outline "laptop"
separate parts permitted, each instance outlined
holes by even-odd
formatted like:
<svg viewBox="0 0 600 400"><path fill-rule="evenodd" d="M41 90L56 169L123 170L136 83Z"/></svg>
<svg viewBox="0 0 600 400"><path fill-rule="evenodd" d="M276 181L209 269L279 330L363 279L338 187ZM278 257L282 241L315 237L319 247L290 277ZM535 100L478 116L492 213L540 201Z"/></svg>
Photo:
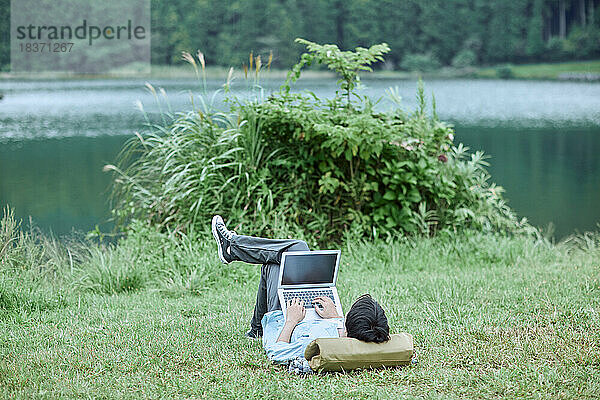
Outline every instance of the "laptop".
<svg viewBox="0 0 600 400"><path fill-rule="evenodd" d="M318 251L297 251L283 252L279 272L278 296L284 316L286 315L286 302L296 298L303 300L306 311L305 320L318 319L322 318L315 311L314 299L321 296L332 298L339 315L344 316L336 286L341 250L320 250Z"/></svg>

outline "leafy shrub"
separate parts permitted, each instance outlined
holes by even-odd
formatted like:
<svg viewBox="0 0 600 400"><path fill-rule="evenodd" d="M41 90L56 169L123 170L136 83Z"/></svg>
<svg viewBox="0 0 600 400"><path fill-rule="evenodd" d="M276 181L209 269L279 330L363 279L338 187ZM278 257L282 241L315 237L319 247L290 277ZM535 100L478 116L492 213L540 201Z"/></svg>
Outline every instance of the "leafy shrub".
<svg viewBox="0 0 600 400"><path fill-rule="evenodd" d="M518 221L501 197L502 189L488 182L487 165L481 152L468 156L463 145L453 146L454 133L451 126L438 120L434 108L432 116L428 115L422 83L417 94L419 107L411 114L398 108L389 112L375 111L373 102L356 91L358 72L381 56L384 46L359 49L355 55L327 45L323 46L305 41L311 53L293 68L281 90L264 100L229 100L230 115L192 112L179 114L158 132L134 139L125 151L118 166L109 167L118 174L115 183L116 214L123 220L141 218L178 230L205 229L212 214L222 213L245 233L273 236L293 235L323 243L338 241L348 232L359 236L378 235L382 232L421 234L431 234L442 229L475 228L512 231L529 228L526 223ZM327 64L341 75L339 83L343 90L332 99L320 99L312 93L292 94L288 85L300 76L302 67L314 61Z"/></svg>
<svg viewBox="0 0 600 400"><path fill-rule="evenodd" d="M309 66L315 61L320 64L326 64L328 68L333 70L341 76L338 82L347 99L350 104L350 96L354 91L360 82L359 71L372 71L369 65L378 61L383 61L382 55L390 51L389 46L385 43L372 46L368 49L357 47L355 51L342 51L335 45L331 44L321 45L302 39L296 39L296 42L306 45L309 52L302 54L300 62L293 66L291 71L288 74L288 81L294 81L299 78L303 67ZM283 88L289 93L290 86L286 84Z"/></svg>
<svg viewBox="0 0 600 400"><path fill-rule="evenodd" d="M293 199L292 216L311 232L323 231L326 238L336 237L339 231L351 229L364 235L374 228L378 230L428 234L441 228L471 225L488 229L501 226L506 228L516 221L500 197L501 189L489 185L482 153L476 153L467 161L464 147L451 148L454 131L447 124L426 116L423 89L419 93L420 108L409 116L400 111L393 113L379 113L373 110L368 100L364 99L359 108L335 108L299 95L274 98L259 104L247 104L239 110L242 116L259 115L266 143L279 143L283 161L266 167L271 170L271 185L287 184L282 197Z"/></svg>
<svg viewBox="0 0 600 400"><path fill-rule="evenodd" d="M496 68L496 74L498 78L503 79L509 79L514 77L514 72L511 64L505 64L501 65Z"/></svg>
<svg viewBox="0 0 600 400"><path fill-rule="evenodd" d="M456 68L464 68L469 67L475 65L477 61L477 57L474 51L467 49L463 49L454 56L452 60L452 66Z"/></svg>
<svg viewBox="0 0 600 400"><path fill-rule="evenodd" d="M566 58L568 54L566 50L566 40L559 37L551 37L546 44L546 50L544 54L545 59L549 61L558 61L562 60Z"/></svg>
<svg viewBox="0 0 600 400"><path fill-rule="evenodd" d="M575 26L569 34L568 38L564 44L564 51L572 57L575 57L579 59L595 57L600 56L600 28L591 24L585 27Z"/></svg>
<svg viewBox="0 0 600 400"><path fill-rule="evenodd" d="M402 69L410 71L429 72L439 69L441 65L439 61L436 57L431 54L409 54L404 55L404 56L400 65Z"/></svg>

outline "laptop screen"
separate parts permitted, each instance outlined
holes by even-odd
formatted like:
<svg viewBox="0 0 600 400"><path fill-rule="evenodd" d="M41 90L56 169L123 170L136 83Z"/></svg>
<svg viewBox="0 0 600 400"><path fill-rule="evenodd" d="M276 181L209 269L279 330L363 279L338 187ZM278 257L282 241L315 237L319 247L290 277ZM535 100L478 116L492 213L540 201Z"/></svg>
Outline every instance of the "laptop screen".
<svg viewBox="0 0 600 400"><path fill-rule="evenodd" d="M303 254L295 255L286 253L285 263L282 276L281 283L283 285L316 284L333 283L335 276L335 270L338 254Z"/></svg>

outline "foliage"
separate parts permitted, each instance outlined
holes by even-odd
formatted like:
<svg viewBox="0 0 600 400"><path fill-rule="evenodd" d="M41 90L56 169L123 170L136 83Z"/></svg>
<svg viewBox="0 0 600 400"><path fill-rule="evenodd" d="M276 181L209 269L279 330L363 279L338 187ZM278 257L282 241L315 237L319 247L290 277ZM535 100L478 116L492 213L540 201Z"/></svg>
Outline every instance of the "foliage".
<svg viewBox="0 0 600 400"><path fill-rule="evenodd" d="M513 77L514 77L513 66L509 64L504 64L497 67L496 68L496 74L498 78L503 79L509 79Z"/></svg>
<svg viewBox="0 0 600 400"><path fill-rule="evenodd" d="M600 60L592 61L581 61L554 63L532 64L510 65L514 78L523 79L561 79L562 76L574 73L579 74L593 73L600 72ZM478 68L475 75L484 78L498 78L496 67Z"/></svg>
<svg viewBox="0 0 600 400"><path fill-rule="evenodd" d="M467 49L463 49L454 56L452 60L452 66L456 68L462 68L469 67L475 65L477 61L477 57L474 51Z"/></svg>
<svg viewBox="0 0 600 400"><path fill-rule="evenodd" d="M328 68L335 71L340 77L337 83L344 92L347 99L347 104L350 105L350 96L360 82L359 71L372 71L369 65L378 61L383 61L383 55L391 50L386 43L374 45L367 49L358 46L354 51L341 51L335 44L328 44L322 45L299 38L295 41L305 45L308 51L302 55L300 61L292 67L284 85L284 89L289 93L291 83L295 82L300 76L302 68L309 66L314 62L321 64L326 64Z"/></svg>
<svg viewBox="0 0 600 400"><path fill-rule="evenodd" d="M272 179L270 186L286 183L291 187L282 189L295 203L293 217L310 231L324 230L318 237L334 238L342 231L351 231L361 235L395 232L430 234L440 229L473 226L489 230L498 228L512 230L521 226L501 198L502 189L489 184L482 153L478 152L465 161L466 150L462 145L452 147L453 131L450 126L426 115L423 88L418 92L419 108L410 116L399 110L389 113L382 113L374 110L369 100L365 98L360 108L353 110L335 107L335 99L331 105L300 95L280 96L259 104L247 104L240 108L240 114L244 117L256 115L260 118L266 143L279 143L284 161L270 167Z"/></svg>
<svg viewBox="0 0 600 400"><path fill-rule="evenodd" d="M537 58L541 56L544 52L544 46L545 42L544 37L544 27L545 23L544 18L544 4L545 0L532 0L532 16L529 21L527 29L527 38L526 51L528 55Z"/></svg>
<svg viewBox="0 0 600 400"><path fill-rule="evenodd" d="M569 34L568 39L564 46L566 52L576 58L582 59L600 56L600 29L591 25L585 28L575 27Z"/></svg>
<svg viewBox="0 0 600 400"><path fill-rule="evenodd" d="M545 58L550 61L557 61L565 58L567 54L566 50L566 46L567 40L558 37L554 37L549 40L546 44L546 49Z"/></svg>
<svg viewBox="0 0 600 400"><path fill-rule="evenodd" d="M241 174L242 168L237 140L240 133L225 116L218 114L207 115L201 112L177 113L171 122L155 131L148 133L146 137L136 136L125 146L122 162L132 160L126 173L113 165L106 166L105 170L114 170L120 178L115 182L115 192L117 216L119 221L126 215L136 216L143 215L152 222L170 224L178 219L181 213L185 213L193 225L200 211L208 209L219 209L219 205L227 203L228 189L234 186Z"/></svg>
<svg viewBox="0 0 600 400"><path fill-rule="evenodd" d="M10 14L11 0L0 0L0 71L8 71L10 68L10 21Z"/></svg>
<svg viewBox="0 0 600 400"><path fill-rule="evenodd" d="M357 72L379 57L385 46L374 46L370 49L359 49L354 53L336 51L332 46L321 46L306 42L311 52L296 66L290 76L297 77L302 66L317 59L340 72L345 93L338 92L333 99L319 99L312 93L291 94L286 87L266 99L228 100L229 114L206 111L196 111L176 114L171 121L145 136L135 137L123 152L118 166L106 166L117 173L115 184L115 214L121 222L138 218L176 230L206 229L208 220L215 212L224 214L246 233L271 236L292 235L322 243L340 242L344 234L372 236L400 233L431 235L439 230L471 227L486 230L519 231L532 229L523 221L519 221L501 197L502 189L488 182L487 165L481 152L468 156L463 145L453 146L453 127L437 119L435 111L429 117L422 83L417 93L418 107L412 114L395 107L387 113L376 110L374 101L356 92ZM358 100L350 107L343 101L350 93Z"/></svg>
<svg viewBox="0 0 600 400"><path fill-rule="evenodd" d="M441 65L437 58L430 53L425 53L421 54L406 54L403 58L400 67L405 70L412 71L427 72L432 71L438 69Z"/></svg>

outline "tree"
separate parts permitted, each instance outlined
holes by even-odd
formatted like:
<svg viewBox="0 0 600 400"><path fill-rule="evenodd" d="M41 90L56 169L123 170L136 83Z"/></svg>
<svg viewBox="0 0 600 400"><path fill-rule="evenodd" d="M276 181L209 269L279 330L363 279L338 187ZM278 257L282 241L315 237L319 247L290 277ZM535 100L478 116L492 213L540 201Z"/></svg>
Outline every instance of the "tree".
<svg viewBox="0 0 600 400"><path fill-rule="evenodd" d="M532 14L529 21L527 36L527 54L533 58L537 57L543 53L545 47L544 38L544 18L543 14L544 8L544 0L534 0L532 10Z"/></svg>
<svg viewBox="0 0 600 400"><path fill-rule="evenodd" d="M10 0L0 0L0 39L1 37L0 46L0 72L4 69L8 69L10 62Z"/></svg>

